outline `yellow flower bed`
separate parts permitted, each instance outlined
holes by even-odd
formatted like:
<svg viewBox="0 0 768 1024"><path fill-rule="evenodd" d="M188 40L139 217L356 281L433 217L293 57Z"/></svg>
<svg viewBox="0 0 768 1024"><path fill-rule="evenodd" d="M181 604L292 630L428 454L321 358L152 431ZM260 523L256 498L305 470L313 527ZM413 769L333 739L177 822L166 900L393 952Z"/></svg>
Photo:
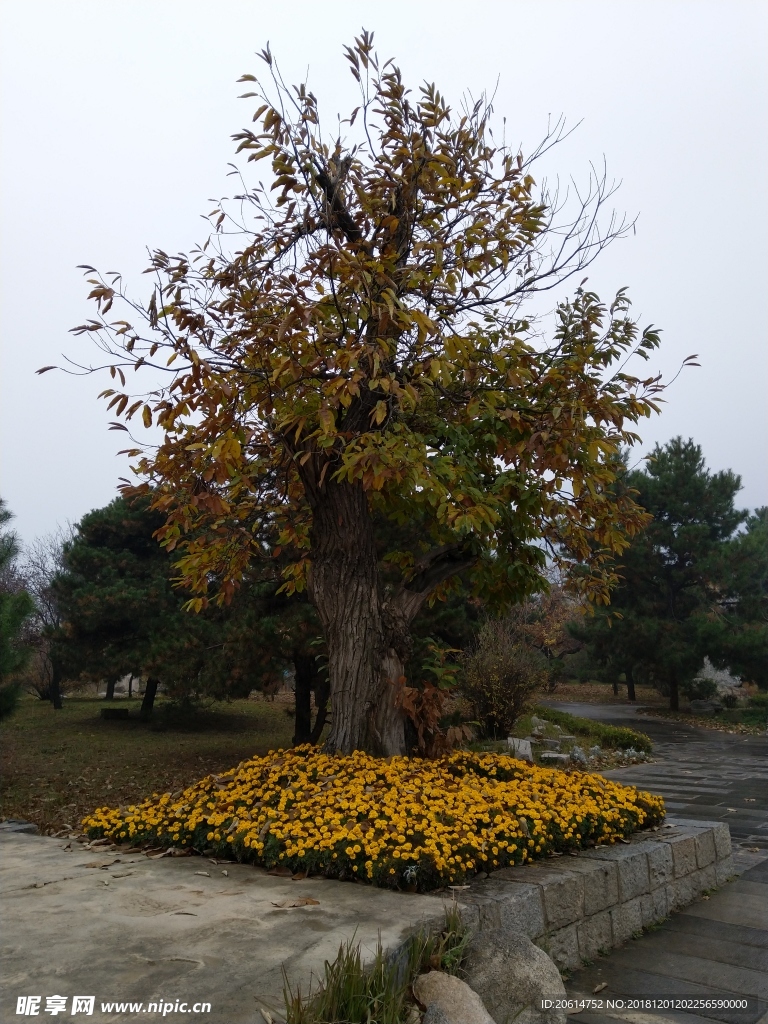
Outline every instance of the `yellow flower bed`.
<svg viewBox="0 0 768 1024"><path fill-rule="evenodd" d="M179 795L156 795L137 806L98 809L82 822L90 837L103 836L131 844L153 842L228 856L269 867L284 866L296 872L321 872L333 877L366 879L380 886L432 889L444 884L459 884L479 872L600 842L606 844L664 819L663 798L592 775L534 767L507 756L457 752L436 761L407 758L377 759L361 752L336 757L305 746L246 761L224 775L206 777Z"/></svg>

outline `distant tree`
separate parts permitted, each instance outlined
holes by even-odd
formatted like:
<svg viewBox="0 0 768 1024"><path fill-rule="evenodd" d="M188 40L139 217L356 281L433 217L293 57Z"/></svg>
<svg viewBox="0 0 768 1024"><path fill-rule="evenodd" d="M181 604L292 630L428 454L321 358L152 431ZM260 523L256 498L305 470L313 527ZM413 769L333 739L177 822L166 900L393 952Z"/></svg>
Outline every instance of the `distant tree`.
<svg viewBox="0 0 768 1024"><path fill-rule="evenodd" d="M49 588L59 622L48 633L53 659L69 676L107 683L107 698L113 697L115 681L129 674L146 679L142 717L150 717L159 684L171 696L187 699L193 694L223 698L243 695L267 683L282 679L286 669L293 667L297 682L297 714L308 706L318 682L311 642L320 631L306 598L276 594L280 579L247 582L228 607L211 606L198 616L184 608L189 596L174 584L175 571L170 553L153 536L164 520L151 506L151 498L144 496L131 499L118 498L108 506L85 515L63 547L62 563ZM300 725L297 742L311 741L313 729ZM309 674L309 690L301 689Z"/></svg>
<svg viewBox="0 0 768 1024"><path fill-rule="evenodd" d="M0 719L9 716L15 709L21 689L20 682L14 678L23 668L29 657L29 650L24 643L24 626L34 610L33 600L24 588L17 567L19 547L15 533L5 528L13 517L4 500L0 497Z"/></svg>
<svg viewBox="0 0 768 1024"><path fill-rule="evenodd" d="M631 687L638 675L668 693L671 709L678 709L680 692L691 685L707 654L714 663L724 665L739 643L729 623L727 602L729 541L748 514L735 508L734 499L741 486L740 478L730 471L711 473L706 467L700 446L677 437L663 447L657 445L647 460L647 469L628 473L623 485L636 492L636 501L654 517L643 532L633 538L616 569L622 581L613 594L610 609L597 609L593 617L586 616L572 631L587 644L594 661L616 673L624 672Z"/></svg>
<svg viewBox="0 0 768 1024"><path fill-rule="evenodd" d="M525 300L579 275L628 225L601 216L613 188L599 175L573 201L536 189L531 166L564 135L560 124L527 159L492 133L490 103L482 99L456 112L432 84L412 95L392 62L380 63L366 32L345 52L361 96L335 143L321 129L316 98L306 86L288 89L267 50L263 56L271 83L264 87L253 77L257 124L235 137L248 159L272 169L267 184L244 184L233 214L217 207L212 238L189 258L156 251L150 260L157 288L146 305L128 298L119 276L102 278L88 268L98 315L76 330L92 333L104 350L115 385L103 393L123 422L135 416L164 432L158 448L132 449L165 522L160 535L179 551L178 570L201 609L213 593L227 600L255 563L286 553L285 586L308 591L325 636L333 713L328 749L403 753L405 720L396 698L416 615L449 579L469 571L475 594L509 605L542 588L547 544L556 557L588 566L578 581L596 600L606 600L612 579L605 562L645 520L632 498L616 499L611 489L613 453L636 438L632 427L655 410L659 379L632 377L625 362L633 353L645 358L660 342L654 328L639 329L623 290L609 305L582 288L557 305L551 337L522 310ZM383 590L374 527L376 514L399 523L422 520L426 528L417 545L391 554L400 570L398 586ZM143 397L126 391L125 370L166 376Z"/></svg>
<svg viewBox="0 0 768 1024"><path fill-rule="evenodd" d="M726 552L727 574L725 613L731 627L727 636L729 666L730 670L768 690L768 507L761 507L746 520L746 529L731 540Z"/></svg>

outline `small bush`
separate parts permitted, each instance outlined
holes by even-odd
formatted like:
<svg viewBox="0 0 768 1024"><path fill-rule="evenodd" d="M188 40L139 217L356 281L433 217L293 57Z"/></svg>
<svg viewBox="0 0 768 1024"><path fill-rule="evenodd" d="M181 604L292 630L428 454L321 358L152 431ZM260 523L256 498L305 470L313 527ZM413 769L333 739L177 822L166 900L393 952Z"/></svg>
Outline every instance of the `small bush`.
<svg viewBox="0 0 768 1024"><path fill-rule="evenodd" d="M730 692L724 694L721 699L723 706L727 709L733 709L737 707L738 701L736 694Z"/></svg>
<svg viewBox="0 0 768 1024"><path fill-rule="evenodd" d="M579 736L590 736L602 747L613 749L624 749L633 748L637 751L650 754L652 750L652 743L649 737L645 734L626 727L617 727L608 725L589 719L582 718L547 707L539 707L534 710L541 717L554 724L559 725L568 733Z"/></svg>
<svg viewBox="0 0 768 1024"><path fill-rule="evenodd" d="M761 693L753 694L749 699L749 707L755 709L768 711L768 692L763 692Z"/></svg>
<svg viewBox="0 0 768 1024"><path fill-rule="evenodd" d="M712 679L703 677L704 678L697 678L686 684L682 689L684 694L690 700L708 700L716 696L718 690L716 681Z"/></svg>
<svg viewBox="0 0 768 1024"><path fill-rule="evenodd" d="M542 658L520 643L512 623L505 620L487 620L480 629L476 643L462 659L463 671L462 691L473 707L475 716L480 723L484 735L494 739L507 736L515 722L529 707L535 691L545 683L547 674Z"/></svg>

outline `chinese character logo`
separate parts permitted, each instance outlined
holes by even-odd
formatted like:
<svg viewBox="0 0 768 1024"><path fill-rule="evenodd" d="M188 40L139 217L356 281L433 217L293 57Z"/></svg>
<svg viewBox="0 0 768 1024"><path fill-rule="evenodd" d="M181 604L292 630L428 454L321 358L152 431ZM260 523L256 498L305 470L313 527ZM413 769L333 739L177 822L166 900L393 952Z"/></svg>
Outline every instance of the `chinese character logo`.
<svg viewBox="0 0 768 1024"><path fill-rule="evenodd" d="M84 1013L88 1015L92 1015L94 1010L95 996L74 996L72 1000L72 1005L71 1014Z"/></svg>
<svg viewBox="0 0 768 1024"><path fill-rule="evenodd" d="M39 1009L42 997L38 996L21 996L17 998L17 1006L16 1015L28 1015L32 1016L39 1015Z"/></svg>
<svg viewBox="0 0 768 1024"><path fill-rule="evenodd" d="M46 997L46 1003L45 1012L54 1016L60 1013L66 1012L67 998L64 996L55 995Z"/></svg>

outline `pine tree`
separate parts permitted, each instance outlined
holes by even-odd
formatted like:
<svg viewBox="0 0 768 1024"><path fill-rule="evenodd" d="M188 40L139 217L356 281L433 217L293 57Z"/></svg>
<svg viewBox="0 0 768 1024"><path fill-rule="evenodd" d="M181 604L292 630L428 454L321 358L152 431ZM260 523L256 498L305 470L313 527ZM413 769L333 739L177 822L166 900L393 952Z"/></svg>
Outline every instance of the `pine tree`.
<svg viewBox="0 0 768 1024"><path fill-rule="evenodd" d="M680 693L692 682L707 655L714 663L724 665L739 643L728 617L728 543L748 513L735 509L734 500L741 486L740 478L729 470L712 474L706 467L701 447L678 436L663 447L657 445L647 462L647 469L626 474L625 486L636 491L635 500L654 517L645 530L633 539L616 569L622 581L613 593L610 608L599 609L573 631L588 644L593 660L615 673L625 672L630 683L638 677L651 681L669 696L670 708L678 710Z"/></svg>

